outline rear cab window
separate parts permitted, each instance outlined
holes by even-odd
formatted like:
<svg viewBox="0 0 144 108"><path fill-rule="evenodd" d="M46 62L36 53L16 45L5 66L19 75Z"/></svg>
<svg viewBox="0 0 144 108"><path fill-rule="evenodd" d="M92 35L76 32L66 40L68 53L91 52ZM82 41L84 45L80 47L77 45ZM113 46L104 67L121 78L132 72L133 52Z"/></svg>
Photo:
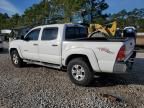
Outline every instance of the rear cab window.
<svg viewBox="0 0 144 108"><path fill-rule="evenodd" d="M86 28L84 27L67 27L66 30L65 36L65 40L69 40L78 39L87 38L88 34L88 32Z"/></svg>

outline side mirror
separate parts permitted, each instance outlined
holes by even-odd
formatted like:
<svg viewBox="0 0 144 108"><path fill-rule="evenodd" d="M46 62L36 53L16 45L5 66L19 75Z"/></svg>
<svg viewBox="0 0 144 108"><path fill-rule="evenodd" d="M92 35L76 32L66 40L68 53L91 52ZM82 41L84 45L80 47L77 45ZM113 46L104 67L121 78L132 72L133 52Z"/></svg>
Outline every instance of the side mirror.
<svg viewBox="0 0 144 108"><path fill-rule="evenodd" d="M21 35L21 40L24 40L24 35Z"/></svg>
<svg viewBox="0 0 144 108"><path fill-rule="evenodd" d="M22 40L29 41L31 39L28 37L26 37Z"/></svg>

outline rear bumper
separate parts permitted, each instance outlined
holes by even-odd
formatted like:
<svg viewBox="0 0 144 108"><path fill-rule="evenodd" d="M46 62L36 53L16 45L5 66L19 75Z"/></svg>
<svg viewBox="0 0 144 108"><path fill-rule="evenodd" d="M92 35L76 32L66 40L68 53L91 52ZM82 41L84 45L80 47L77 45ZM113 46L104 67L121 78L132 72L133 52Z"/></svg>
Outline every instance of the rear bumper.
<svg viewBox="0 0 144 108"><path fill-rule="evenodd" d="M133 52L133 53L127 61L123 62L116 62L114 66L113 72L116 73L124 73L128 72L132 69L135 57L136 57L136 51Z"/></svg>
<svg viewBox="0 0 144 108"><path fill-rule="evenodd" d="M115 73L123 73L127 72L127 68L128 68L126 64L124 63L115 63L113 71Z"/></svg>

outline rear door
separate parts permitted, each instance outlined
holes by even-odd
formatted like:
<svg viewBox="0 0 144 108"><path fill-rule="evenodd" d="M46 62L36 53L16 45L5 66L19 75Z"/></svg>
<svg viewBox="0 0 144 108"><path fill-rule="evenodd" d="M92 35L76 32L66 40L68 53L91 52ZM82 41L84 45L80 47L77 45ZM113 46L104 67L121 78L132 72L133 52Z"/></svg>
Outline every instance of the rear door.
<svg viewBox="0 0 144 108"><path fill-rule="evenodd" d="M54 64L61 64L61 55L60 57L61 53L61 46L58 39L58 27L46 27L48 28L44 28L42 32L41 39L39 45L39 57L42 62L43 62Z"/></svg>

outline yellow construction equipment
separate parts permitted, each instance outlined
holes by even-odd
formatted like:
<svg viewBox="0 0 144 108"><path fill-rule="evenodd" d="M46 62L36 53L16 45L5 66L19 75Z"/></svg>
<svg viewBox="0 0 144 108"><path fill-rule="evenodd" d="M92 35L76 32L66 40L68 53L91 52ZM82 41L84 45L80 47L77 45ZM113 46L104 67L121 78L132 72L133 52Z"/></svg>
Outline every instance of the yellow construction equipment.
<svg viewBox="0 0 144 108"><path fill-rule="evenodd" d="M114 22L104 25L105 26L98 24L90 24L90 27L89 25L88 30L89 34L93 33L94 32L100 32L106 36L113 36L114 38L116 31L117 27L117 23L115 20Z"/></svg>

